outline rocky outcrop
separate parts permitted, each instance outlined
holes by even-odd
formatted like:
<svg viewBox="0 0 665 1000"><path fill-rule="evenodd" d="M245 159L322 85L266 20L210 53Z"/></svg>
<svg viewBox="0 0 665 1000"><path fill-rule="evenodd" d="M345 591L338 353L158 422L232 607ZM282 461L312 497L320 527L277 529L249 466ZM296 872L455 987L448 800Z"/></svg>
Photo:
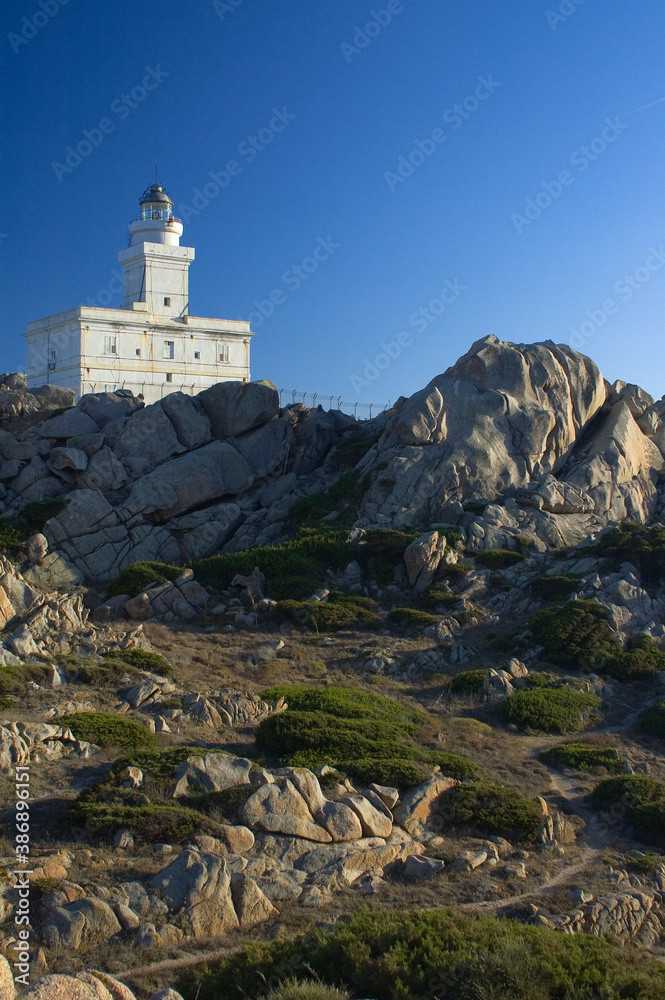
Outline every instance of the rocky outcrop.
<svg viewBox="0 0 665 1000"><path fill-rule="evenodd" d="M564 345L505 343L490 335L476 342L458 362L408 399L400 399L393 410L361 425L339 411L310 410L298 403L280 409L277 389L269 382L218 384L191 398L179 391L148 407L125 391L85 395L76 406L16 434L5 431L0 439L0 514L17 515L28 502L63 496L67 505L43 528L51 552L67 570L95 580L110 579L131 562L155 559L173 564L273 542L285 536L289 511L297 499L329 485L336 476L326 457L348 434L379 438L357 466L357 474L369 477L358 526L389 526L400 529L424 525L453 525L463 530L467 550L516 547L527 537L537 551L576 545L614 521L648 521L665 508L661 475L665 466L665 403L622 381L608 387L593 361ZM430 536L412 549L407 567L414 588L425 589L446 546ZM464 510L468 502L486 503L484 512Z"/></svg>

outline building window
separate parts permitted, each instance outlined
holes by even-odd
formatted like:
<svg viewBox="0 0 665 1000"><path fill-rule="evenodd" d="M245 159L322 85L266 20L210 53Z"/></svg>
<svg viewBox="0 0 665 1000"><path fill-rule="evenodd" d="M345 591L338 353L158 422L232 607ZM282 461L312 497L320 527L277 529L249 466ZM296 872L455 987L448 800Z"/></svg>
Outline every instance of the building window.
<svg viewBox="0 0 665 1000"><path fill-rule="evenodd" d="M174 359L174 354L175 342L169 341L164 341L164 359Z"/></svg>
<svg viewBox="0 0 665 1000"><path fill-rule="evenodd" d="M136 349L136 357L140 358L142 355L142 353L141 349Z"/></svg>
<svg viewBox="0 0 665 1000"><path fill-rule="evenodd" d="M57 354L56 350L52 350L51 353L51 357L54 361L56 359L57 355Z"/></svg>
<svg viewBox="0 0 665 1000"><path fill-rule="evenodd" d="M201 354L200 356L200 351L195 351L194 353L194 357L196 360L200 360Z"/></svg>
<svg viewBox="0 0 665 1000"><path fill-rule="evenodd" d="M109 335L105 337L105 354L110 355L117 355L117 336L113 335Z"/></svg>
<svg viewBox="0 0 665 1000"><path fill-rule="evenodd" d="M171 303L171 301L170 297L164 297L164 306L170 307Z"/></svg>
<svg viewBox="0 0 665 1000"><path fill-rule="evenodd" d="M230 359L229 354L229 345L221 345L219 348L219 363L229 363Z"/></svg>
<svg viewBox="0 0 665 1000"><path fill-rule="evenodd" d="M165 377L167 383L168 382L169 383L173 381L173 377L171 373L167 373Z"/></svg>

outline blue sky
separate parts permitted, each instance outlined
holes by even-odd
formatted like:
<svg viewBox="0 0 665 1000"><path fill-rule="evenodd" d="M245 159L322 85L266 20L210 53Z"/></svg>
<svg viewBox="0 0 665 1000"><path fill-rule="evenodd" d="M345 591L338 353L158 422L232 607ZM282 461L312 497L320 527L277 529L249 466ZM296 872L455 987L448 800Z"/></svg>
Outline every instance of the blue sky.
<svg viewBox="0 0 665 1000"><path fill-rule="evenodd" d="M606 378L636 382L658 397L665 391L665 198L665 102L644 107L665 97L663 0L350 0L38 0L3 0L0 54L5 110L0 181L2 185L3 327L1 371L24 367L23 332L28 321L84 303L120 305L113 274L141 193L154 176L154 163L186 224L182 243L197 248L189 279L192 314L253 319L252 378L270 378L281 388L378 404L411 394L455 361L475 340L491 332L504 340L570 342L596 360ZM84 156L65 155L83 141Z"/></svg>

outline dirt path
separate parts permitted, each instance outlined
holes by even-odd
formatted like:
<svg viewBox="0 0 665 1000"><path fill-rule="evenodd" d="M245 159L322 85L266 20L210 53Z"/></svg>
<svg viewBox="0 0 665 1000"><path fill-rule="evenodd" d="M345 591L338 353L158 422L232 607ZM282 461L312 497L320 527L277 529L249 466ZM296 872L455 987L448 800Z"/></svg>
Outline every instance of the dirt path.
<svg viewBox="0 0 665 1000"><path fill-rule="evenodd" d="M584 804L585 794L579 792L579 777L574 774L569 775L547 766L553 791L566 801L573 813L581 817L587 825L582 835L587 841L582 850L582 854L573 863L566 865L546 884L531 891L496 901L487 900L458 905L460 911L490 914L525 899L539 898L555 887L582 873L598 860L609 838L609 831L600 822L597 816ZM229 948L206 952L200 952L177 959L168 960L133 969L123 974L122 979L128 981L204 963L217 961L233 953L235 949ZM538 737L524 737L531 745L530 759L538 761L541 752L562 741L560 736ZM639 712L633 711L619 724L594 731L595 736L622 732L633 725ZM643 706L662 699L654 698Z"/></svg>

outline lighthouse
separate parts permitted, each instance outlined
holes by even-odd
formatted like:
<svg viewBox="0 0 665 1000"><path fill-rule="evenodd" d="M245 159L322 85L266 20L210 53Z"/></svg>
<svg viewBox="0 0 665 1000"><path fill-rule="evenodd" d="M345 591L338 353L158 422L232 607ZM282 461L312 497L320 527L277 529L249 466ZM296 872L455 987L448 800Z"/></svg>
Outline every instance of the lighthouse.
<svg viewBox="0 0 665 1000"><path fill-rule="evenodd" d="M73 389L77 398L86 393L127 389L151 403L176 390L192 395L220 381L250 381L249 351L252 334L249 322L192 316L190 309L189 292L189 267L196 257L194 248L180 245L184 225L174 214L174 204L168 192L156 182L144 191L139 200L139 214L129 222L129 245L118 254L124 277L123 307L115 309L84 305L30 323L24 336L27 342L27 367L28 389L51 383Z"/></svg>

